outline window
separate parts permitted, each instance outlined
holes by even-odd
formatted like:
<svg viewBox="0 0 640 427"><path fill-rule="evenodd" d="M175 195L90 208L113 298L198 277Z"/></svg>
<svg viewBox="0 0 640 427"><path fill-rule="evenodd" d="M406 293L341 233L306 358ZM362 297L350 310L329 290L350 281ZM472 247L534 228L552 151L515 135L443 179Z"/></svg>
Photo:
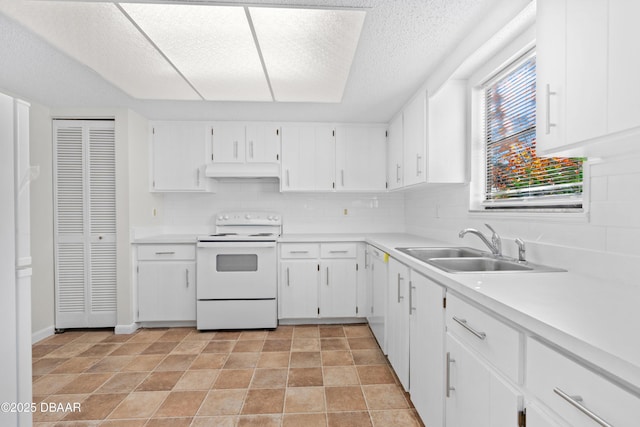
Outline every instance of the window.
<svg viewBox="0 0 640 427"><path fill-rule="evenodd" d="M485 121L485 184L483 205L484 209L523 209L582 208L583 158L560 158L540 157L536 156L536 56L530 53L504 70L484 87Z"/></svg>

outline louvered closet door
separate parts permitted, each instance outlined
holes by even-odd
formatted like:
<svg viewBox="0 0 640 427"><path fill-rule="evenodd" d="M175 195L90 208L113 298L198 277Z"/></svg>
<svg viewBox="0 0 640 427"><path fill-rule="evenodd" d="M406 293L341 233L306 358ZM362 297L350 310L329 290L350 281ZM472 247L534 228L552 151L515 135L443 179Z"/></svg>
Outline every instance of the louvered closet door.
<svg viewBox="0 0 640 427"><path fill-rule="evenodd" d="M56 271L56 328L99 327L116 326L116 237L115 194L115 134L113 121L54 120L54 169L55 209Z"/></svg>

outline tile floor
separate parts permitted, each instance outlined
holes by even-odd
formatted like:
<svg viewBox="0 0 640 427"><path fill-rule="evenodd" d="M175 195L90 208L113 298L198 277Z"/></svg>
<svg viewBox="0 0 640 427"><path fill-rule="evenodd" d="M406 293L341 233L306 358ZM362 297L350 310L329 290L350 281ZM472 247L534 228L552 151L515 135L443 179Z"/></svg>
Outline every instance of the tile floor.
<svg viewBox="0 0 640 427"><path fill-rule="evenodd" d="M296 427L423 426L367 325L305 325L301 326L280 326L275 330L261 331L199 332L192 328L142 329L131 335L116 335L108 331L69 331L49 338L33 346L33 395L39 409L42 402L59 404L80 403L81 412L35 412L34 426L186 427L191 426L271 426Z"/></svg>

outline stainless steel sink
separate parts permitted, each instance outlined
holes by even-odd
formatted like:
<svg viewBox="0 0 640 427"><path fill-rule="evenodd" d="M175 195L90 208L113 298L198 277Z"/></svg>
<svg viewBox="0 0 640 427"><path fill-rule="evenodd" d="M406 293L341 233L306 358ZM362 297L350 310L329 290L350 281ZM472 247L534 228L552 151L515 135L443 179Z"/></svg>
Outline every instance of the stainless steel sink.
<svg viewBox="0 0 640 427"><path fill-rule="evenodd" d="M535 269L523 263L501 259L480 257L482 258L437 258L431 259L427 262L448 272L487 272L510 271L530 271Z"/></svg>
<svg viewBox="0 0 640 427"><path fill-rule="evenodd" d="M426 262L431 259L438 258L455 258L478 257L483 257L488 255L488 252L484 252L480 250L464 247L411 247L409 248L396 248L397 250L422 261Z"/></svg>
<svg viewBox="0 0 640 427"><path fill-rule="evenodd" d="M511 272L561 272L567 270L525 262L520 262L515 260L497 256L491 254L483 251L465 247L408 247L395 249L425 263L451 273L497 273L502 272L506 273Z"/></svg>

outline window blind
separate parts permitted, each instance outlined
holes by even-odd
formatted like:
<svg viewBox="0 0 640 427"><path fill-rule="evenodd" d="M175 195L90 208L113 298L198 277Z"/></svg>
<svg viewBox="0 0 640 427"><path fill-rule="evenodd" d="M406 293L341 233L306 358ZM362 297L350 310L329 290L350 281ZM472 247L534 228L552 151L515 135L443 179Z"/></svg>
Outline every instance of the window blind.
<svg viewBox="0 0 640 427"><path fill-rule="evenodd" d="M582 185L583 179L581 158L558 158L536 157L536 56L528 56L500 75L485 87L486 159L486 190L483 205L487 208L536 208L563 207L580 208L582 204Z"/></svg>

